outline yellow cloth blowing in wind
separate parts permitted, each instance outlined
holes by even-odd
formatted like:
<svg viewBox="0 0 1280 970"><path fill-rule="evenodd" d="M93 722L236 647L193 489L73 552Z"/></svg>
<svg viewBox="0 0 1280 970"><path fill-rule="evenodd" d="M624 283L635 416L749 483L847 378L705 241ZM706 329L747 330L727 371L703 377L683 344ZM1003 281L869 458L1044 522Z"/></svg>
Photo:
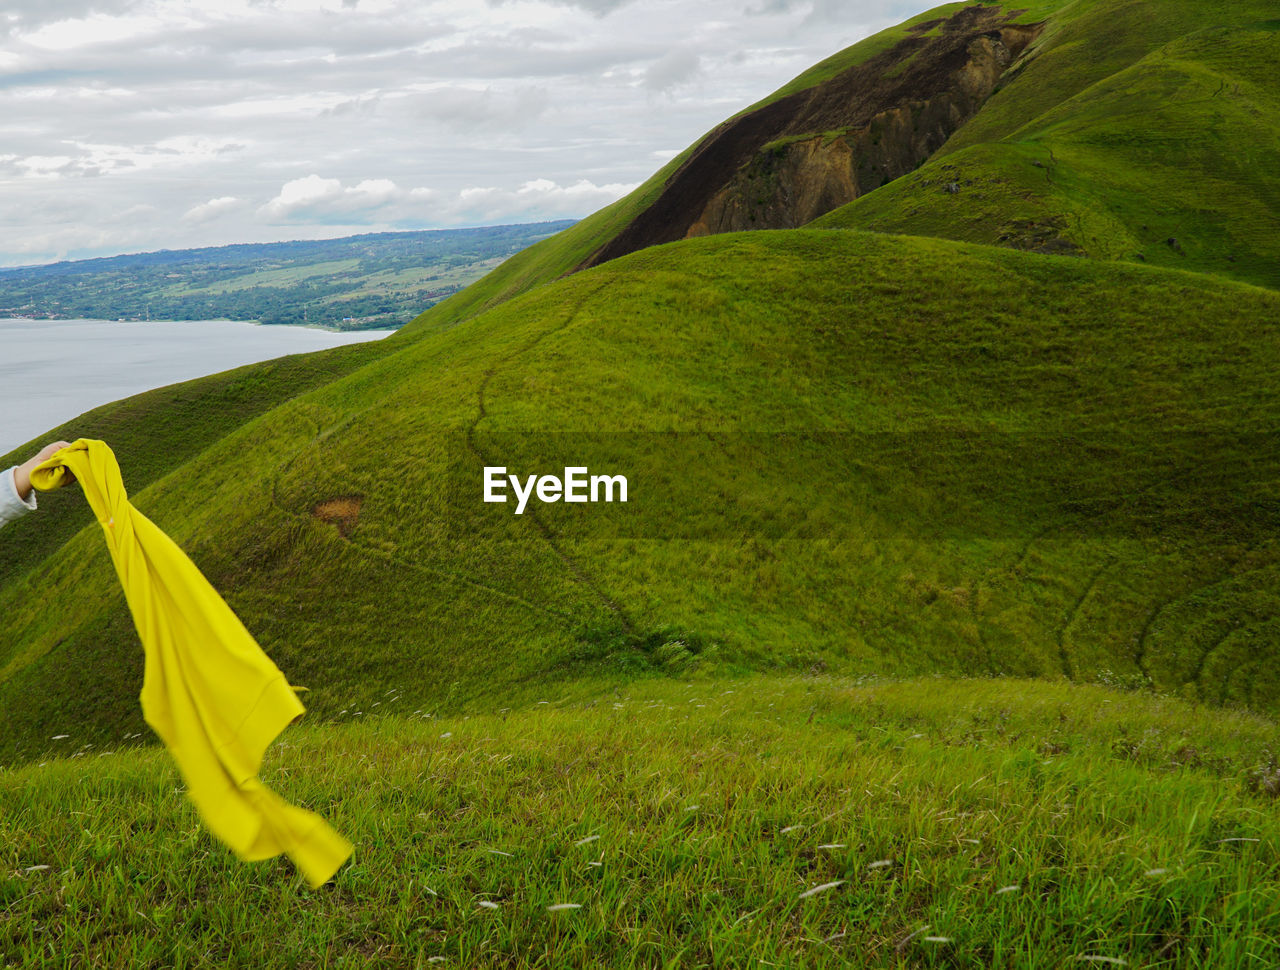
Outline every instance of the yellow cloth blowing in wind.
<svg viewBox="0 0 1280 970"><path fill-rule="evenodd" d="M30 476L35 487L47 491L65 484L68 470L73 473L101 525L145 652L145 671L140 698L145 719L170 750L188 786L188 794L211 831L244 860L259 860L287 853L315 888L329 879L350 855L352 846L317 815L289 804L264 786L257 777L266 747L304 708L282 674L192 562L167 535L129 503L115 455L103 441L80 439L36 467Z"/></svg>

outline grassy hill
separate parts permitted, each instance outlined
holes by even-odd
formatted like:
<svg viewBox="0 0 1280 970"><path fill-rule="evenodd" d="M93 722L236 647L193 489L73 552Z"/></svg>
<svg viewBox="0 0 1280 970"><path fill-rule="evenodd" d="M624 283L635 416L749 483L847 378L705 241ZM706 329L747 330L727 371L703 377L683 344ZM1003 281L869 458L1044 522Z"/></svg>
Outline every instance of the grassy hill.
<svg viewBox="0 0 1280 970"><path fill-rule="evenodd" d="M1277 695L1266 641L1275 613L1269 484L1278 469L1271 434L1280 350L1280 294L1195 274L1042 256L964 244L833 231L724 235L651 249L546 286L450 329L408 341L240 426L173 472L133 492L138 506L185 546L280 663L313 690L308 703L321 715L373 701L393 686L418 706L448 687L458 701L589 666L646 666L706 649L731 668L821 666L849 672L1121 676L1194 697L1274 708ZM43 559L34 575L17 562L0 599L12 635L0 660L0 715L11 752L58 733L70 697L83 722L109 733L137 730L135 638L99 537L90 528ZM545 506L523 516L479 501L482 465L508 465L522 473L556 471L575 462L631 477L635 499L626 506Z"/></svg>
<svg viewBox="0 0 1280 970"><path fill-rule="evenodd" d="M154 826L136 814L174 789L171 768L153 752L135 752L140 651L100 537L69 494L6 531L0 551L0 762L0 825L8 824L10 948L27 955L50 924L58 947L109 962L303 962L578 964L995 965L1253 966L1276 960L1275 721L1280 699L1277 512L1280 296L1272 284L1276 51L1266 5L1079 1L945 6L823 63L756 107L763 111L872 65L903 71L902 58L996 42L964 24L1035 33L982 104L921 166L803 228L682 238L586 267L725 137L720 127L625 200L528 249L382 343L243 369L105 408L59 434L99 433L115 446L136 505L185 547L292 680L307 686L313 727L289 734L268 778L335 819L363 848L327 896L297 898L289 868L230 865L174 800ZM629 478L627 504L535 504L524 514L480 500L483 466L529 475L577 465ZM265 957L261 925L284 926L287 958ZM87 799L100 810L93 825L65 821ZM1091 239L1141 241L1145 260ZM138 854L113 849L128 830Z"/></svg>
<svg viewBox="0 0 1280 970"><path fill-rule="evenodd" d="M1280 286L1280 96L1273 78L1280 59L1280 22L1264 4L1125 3L1073 3L1051 21L1033 59L920 169L817 220L815 226L910 233L1199 270L1271 287Z"/></svg>

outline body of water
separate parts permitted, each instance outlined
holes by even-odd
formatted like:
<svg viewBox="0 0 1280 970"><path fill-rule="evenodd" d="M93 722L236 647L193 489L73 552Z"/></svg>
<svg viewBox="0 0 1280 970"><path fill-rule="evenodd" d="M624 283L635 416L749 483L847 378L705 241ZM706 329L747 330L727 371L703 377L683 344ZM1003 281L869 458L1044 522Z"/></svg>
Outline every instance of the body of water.
<svg viewBox="0 0 1280 970"><path fill-rule="evenodd" d="M91 320L0 319L0 455L97 406L154 388L277 357L385 337L393 331L330 332L313 328L259 325L235 320L122 322Z"/></svg>

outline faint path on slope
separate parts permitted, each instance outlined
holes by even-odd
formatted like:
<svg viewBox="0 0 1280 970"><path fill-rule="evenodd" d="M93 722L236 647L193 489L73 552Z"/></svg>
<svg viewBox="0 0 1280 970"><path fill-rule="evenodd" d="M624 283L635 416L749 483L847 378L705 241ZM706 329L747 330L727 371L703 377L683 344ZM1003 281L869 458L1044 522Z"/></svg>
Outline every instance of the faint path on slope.
<svg viewBox="0 0 1280 970"><path fill-rule="evenodd" d="M500 368L528 354L544 340L567 329L576 319L583 306L608 284L600 284L582 295L560 323L541 331L526 343L501 358L486 370L477 388L477 410L474 418L465 429L465 437L468 448L486 465L500 464L486 455L475 438L478 425L489 416L486 404L486 392L495 375ZM533 523L547 546L576 581L585 588L618 619L627 634L635 634L635 626L626 611L567 554L550 528L531 505L524 513Z"/></svg>

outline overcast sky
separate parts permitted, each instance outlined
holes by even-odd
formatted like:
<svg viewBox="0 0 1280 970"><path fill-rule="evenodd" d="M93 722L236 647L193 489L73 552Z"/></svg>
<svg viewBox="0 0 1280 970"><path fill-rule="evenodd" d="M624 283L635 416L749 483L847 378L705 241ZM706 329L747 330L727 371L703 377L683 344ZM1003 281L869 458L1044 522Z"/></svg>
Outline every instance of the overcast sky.
<svg viewBox="0 0 1280 970"><path fill-rule="evenodd" d="M584 216L628 191L712 126L833 52L930 4L889 0L427 0L9 0L0 11L0 119L0 266L157 249L332 236L396 229L483 225Z"/></svg>

